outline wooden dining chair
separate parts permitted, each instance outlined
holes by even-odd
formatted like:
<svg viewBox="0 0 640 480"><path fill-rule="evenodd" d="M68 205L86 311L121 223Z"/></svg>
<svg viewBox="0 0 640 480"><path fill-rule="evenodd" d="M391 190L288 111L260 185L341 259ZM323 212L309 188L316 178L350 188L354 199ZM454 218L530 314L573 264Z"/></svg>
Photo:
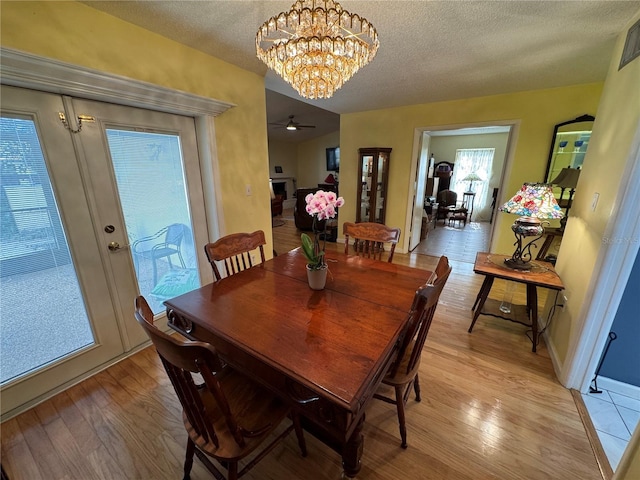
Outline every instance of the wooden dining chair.
<svg viewBox="0 0 640 480"><path fill-rule="evenodd" d="M428 279L427 284L432 284L444 275L450 268L448 257L444 256L440 257L435 269L432 274Z"/></svg>
<svg viewBox="0 0 640 480"><path fill-rule="evenodd" d="M207 457L215 458L227 471L226 479L233 480L240 478L252 468L288 434L295 429L302 455L306 456L306 444L298 417L292 414L288 406L277 397L247 377L222 364L214 347L207 343L180 339L162 332L153 323L153 315L144 297L138 296L135 300L135 317L152 341L175 390L183 409L183 421L188 437L184 467L184 480L189 480L194 453L217 479L226 478ZM238 464L259 448L288 415L294 421L238 471ZM200 374L205 383L196 384L193 374Z"/></svg>
<svg viewBox="0 0 640 480"><path fill-rule="evenodd" d="M382 394L375 393L373 397L396 405L398 417L402 448L407 448L405 416L405 405L408 399L412 384L414 389L417 403L421 401L418 373L422 350L434 316L440 295L452 270L447 261L446 266L433 282L424 284L416 291L410 311L407 327L396 359L383 379L382 383L395 389L395 398L390 398Z"/></svg>
<svg viewBox="0 0 640 480"><path fill-rule="evenodd" d="M387 261L391 264L393 257L396 245L399 240L401 230L398 228L391 228L379 223L367 222L357 223L345 222L343 225L343 233L345 237L345 254L349 254L349 237L353 237L353 250L357 255L378 260L382 260L386 242L390 244L389 252Z"/></svg>
<svg viewBox="0 0 640 480"><path fill-rule="evenodd" d="M265 263L264 246L266 244L264 232L260 229L252 233L237 233L228 235L221 238L215 242L206 244L204 248L207 258L212 267L217 282L223 278L217 266L216 262L223 262L224 268L225 276L229 276L254 266L251 256L251 252L256 249L260 250L261 263Z"/></svg>

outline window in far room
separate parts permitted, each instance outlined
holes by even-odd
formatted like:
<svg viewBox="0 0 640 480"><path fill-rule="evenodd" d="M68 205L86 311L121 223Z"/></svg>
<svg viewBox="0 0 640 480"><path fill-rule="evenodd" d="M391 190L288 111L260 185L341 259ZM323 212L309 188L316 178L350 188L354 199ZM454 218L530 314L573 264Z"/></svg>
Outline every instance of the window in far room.
<svg viewBox="0 0 640 480"><path fill-rule="evenodd" d="M455 191L458 195L458 199L462 199L464 192L472 191L476 193L474 209L481 210L486 206L488 199L488 188L492 167L495 152L495 148L481 148L477 149L457 149L450 189ZM468 181L463 180L474 173L482 180Z"/></svg>

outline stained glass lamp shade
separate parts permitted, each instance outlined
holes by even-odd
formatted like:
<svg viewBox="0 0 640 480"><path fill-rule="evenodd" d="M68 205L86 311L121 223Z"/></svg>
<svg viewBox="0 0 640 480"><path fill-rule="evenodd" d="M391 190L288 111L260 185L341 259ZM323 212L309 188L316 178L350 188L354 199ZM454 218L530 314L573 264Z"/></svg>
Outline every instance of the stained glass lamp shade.
<svg viewBox="0 0 640 480"><path fill-rule="evenodd" d="M500 211L520 216L513 224L511 228L515 235L516 239L515 245L516 249L510 259L506 259L505 263L511 268L522 270L531 270L531 248L539 238L543 237L544 229L541 220L561 219L564 215L555 198L550 184L536 183L525 183L519 191L507 202L501 207ZM523 244L524 237L534 237L528 243Z"/></svg>

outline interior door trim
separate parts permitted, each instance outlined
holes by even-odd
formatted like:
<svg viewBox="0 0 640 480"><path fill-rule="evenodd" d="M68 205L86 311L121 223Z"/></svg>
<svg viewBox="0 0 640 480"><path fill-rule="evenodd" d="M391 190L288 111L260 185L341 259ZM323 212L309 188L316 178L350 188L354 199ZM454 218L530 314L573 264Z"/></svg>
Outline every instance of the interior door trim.
<svg viewBox="0 0 640 480"><path fill-rule="evenodd" d="M0 67L2 71L2 84L67 95L176 114L188 116L198 116L202 115L217 116L236 105L235 104L172 89L141 81L22 52L17 50L0 47Z"/></svg>

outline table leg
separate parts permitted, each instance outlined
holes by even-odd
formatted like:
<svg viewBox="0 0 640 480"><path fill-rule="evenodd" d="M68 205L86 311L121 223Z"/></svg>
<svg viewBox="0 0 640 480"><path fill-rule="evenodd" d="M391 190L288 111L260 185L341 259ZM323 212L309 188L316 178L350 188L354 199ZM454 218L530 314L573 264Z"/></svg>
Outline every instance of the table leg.
<svg viewBox="0 0 640 480"><path fill-rule="evenodd" d="M363 414L351 436L344 447L342 456L343 478L351 479L356 477L361 468L361 459L363 451L363 447L364 437L362 433L365 418L365 414Z"/></svg>
<svg viewBox="0 0 640 480"><path fill-rule="evenodd" d="M472 322L468 330L470 334L478 318L491 289L494 279L494 277L490 275L487 275L482 285L472 309L474 313Z"/></svg>
<svg viewBox="0 0 640 480"><path fill-rule="evenodd" d="M532 335L532 344L533 342L532 352L536 352L536 350L538 339L538 315L537 294L537 290L535 285L531 284L527 284L527 305L529 316L531 321Z"/></svg>

